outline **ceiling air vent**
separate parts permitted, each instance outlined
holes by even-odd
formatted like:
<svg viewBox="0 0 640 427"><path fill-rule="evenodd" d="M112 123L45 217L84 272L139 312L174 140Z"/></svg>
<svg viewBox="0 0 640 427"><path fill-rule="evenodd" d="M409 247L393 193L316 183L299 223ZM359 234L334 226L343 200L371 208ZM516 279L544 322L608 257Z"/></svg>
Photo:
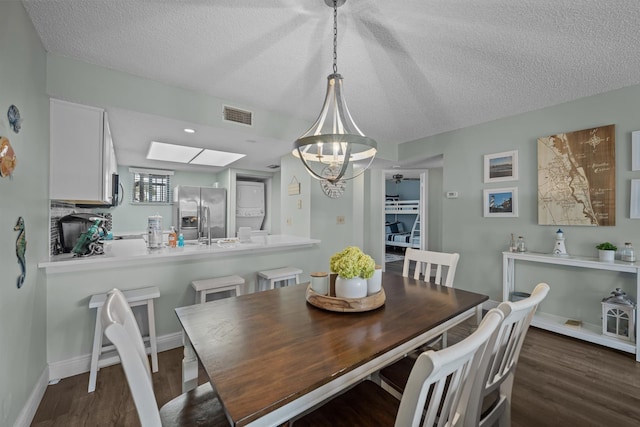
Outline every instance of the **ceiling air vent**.
<svg viewBox="0 0 640 427"><path fill-rule="evenodd" d="M281 167L280 166L276 164L270 164L272 165L268 165L267 168L273 169L277 169Z"/></svg>
<svg viewBox="0 0 640 427"><path fill-rule="evenodd" d="M252 126L252 112L242 110L228 106L224 106L223 115L224 120L227 121L238 123L250 126Z"/></svg>

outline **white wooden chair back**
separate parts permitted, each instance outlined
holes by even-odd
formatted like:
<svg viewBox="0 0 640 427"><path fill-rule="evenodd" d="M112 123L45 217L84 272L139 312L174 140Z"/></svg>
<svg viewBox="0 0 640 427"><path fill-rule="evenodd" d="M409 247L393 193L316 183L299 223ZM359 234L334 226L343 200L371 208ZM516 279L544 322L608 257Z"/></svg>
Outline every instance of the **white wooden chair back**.
<svg viewBox="0 0 640 427"><path fill-rule="evenodd" d="M504 316L501 310L491 309L476 331L459 343L439 351L428 350L419 356L412 370L402 397L395 423L395 427L419 426L422 419L424 419L423 426L445 426L450 427L462 425L473 381L476 377L475 373L481 362L485 348L492 345Z"/></svg>
<svg viewBox="0 0 640 427"><path fill-rule="evenodd" d="M143 340L133 313L125 297L120 290L114 289L109 292L102 311L102 321L104 334L114 345L120 357L121 363L130 388L142 427L161 427L160 415L154 393L150 367Z"/></svg>
<svg viewBox="0 0 640 427"><path fill-rule="evenodd" d="M405 254L402 276L407 277L412 277L419 280L431 281L431 276L432 268L436 269L434 283L439 285L443 284L448 287L452 287L455 275L456 268L460 257L458 253L448 253L420 250L411 248L407 248ZM410 262L415 260L415 267L413 276L410 276ZM444 283L442 283L443 267L447 267L446 276Z"/></svg>
<svg viewBox="0 0 640 427"><path fill-rule="evenodd" d="M546 283L539 283L528 298L515 302L502 302L498 307L504 314L504 319L492 348L488 348L486 355L478 371L478 379L472 390L471 402L476 402L473 407L468 410L465 426L492 426L497 420L501 418L500 426L510 426L510 405L513 382L515 371L524 340L532 319L538 306L548 293L550 288ZM497 403L493 405L491 411L482 417L482 407L483 399L499 388L499 395Z"/></svg>

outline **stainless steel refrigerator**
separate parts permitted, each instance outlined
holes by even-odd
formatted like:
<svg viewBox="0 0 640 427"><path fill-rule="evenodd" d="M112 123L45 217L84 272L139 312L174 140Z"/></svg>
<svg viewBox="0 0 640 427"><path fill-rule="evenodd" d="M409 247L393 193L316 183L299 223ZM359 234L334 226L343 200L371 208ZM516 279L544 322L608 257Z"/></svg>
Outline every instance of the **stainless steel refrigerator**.
<svg viewBox="0 0 640 427"><path fill-rule="evenodd" d="M226 189L209 187L177 186L174 190L174 205L173 224L178 234L182 233L185 240L209 239L226 237Z"/></svg>

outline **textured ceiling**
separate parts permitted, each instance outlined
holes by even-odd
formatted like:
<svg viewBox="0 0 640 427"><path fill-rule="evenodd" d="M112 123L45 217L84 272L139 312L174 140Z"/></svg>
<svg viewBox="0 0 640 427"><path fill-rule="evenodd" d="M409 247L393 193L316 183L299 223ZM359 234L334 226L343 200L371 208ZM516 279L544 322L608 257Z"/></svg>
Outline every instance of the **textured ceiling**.
<svg viewBox="0 0 640 427"><path fill-rule="evenodd" d="M338 71L343 75L345 95L354 119L364 133L380 142L396 144L640 83L640 2L636 0L400 0L392 1L350 0L338 10ZM319 112L332 59L332 11L320 0L22 0L47 51L113 69L210 94L215 97L299 117L311 124ZM293 141L282 141L277 150L288 151Z"/></svg>

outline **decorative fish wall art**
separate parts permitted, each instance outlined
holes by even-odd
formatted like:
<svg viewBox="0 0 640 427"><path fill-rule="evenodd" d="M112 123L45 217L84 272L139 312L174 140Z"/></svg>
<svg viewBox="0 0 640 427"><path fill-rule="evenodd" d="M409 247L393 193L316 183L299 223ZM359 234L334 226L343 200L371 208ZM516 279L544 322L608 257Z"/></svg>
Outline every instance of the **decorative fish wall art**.
<svg viewBox="0 0 640 427"><path fill-rule="evenodd" d="M13 231L18 231L18 235L16 241L16 254L19 264L21 268L21 273L17 279L17 288L21 288L24 283L26 275L26 259L25 257L27 244L26 237L25 223L23 217L19 217Z"/></svg>
<svg viewBox="0 0 640 427"><path fill-rule="evenodd" d="M9 122L10 126L15 133L19 133L21 126L22 118L21 120L20 112L17 106L11 105L7 111L7 115Z"/></svg>
<svg viewBox="0 0 640 427"><path fill-rule="evenodd" d="M17 159L14 151L10 143L8 138L0 136L0 177L10 177L16 165Z"/></svg>

